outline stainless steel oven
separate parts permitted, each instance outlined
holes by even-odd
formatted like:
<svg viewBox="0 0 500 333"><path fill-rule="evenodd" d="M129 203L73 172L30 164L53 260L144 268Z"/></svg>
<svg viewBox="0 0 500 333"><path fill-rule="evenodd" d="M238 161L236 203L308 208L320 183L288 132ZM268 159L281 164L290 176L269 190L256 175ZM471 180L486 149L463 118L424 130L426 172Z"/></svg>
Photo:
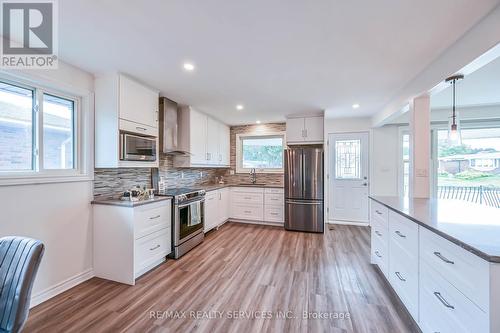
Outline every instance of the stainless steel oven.
<svg viewBox="0 0 500 333"><path fill-rule="evenodd" d="M205 205L205 191L201 190L183 189L174 189L166 193L174 196L173 203L173 231L172 229L173 247L172 256L177 259L184 254L203 241L204 237Z"/></svg>
<svg viewBox="0 0 500 333"><path fill-rule="evenodd" d="M149 136L143 136L135 134L124 132L120 132L120 159L127 161L156 161L157 157L157 138Z"/></svg>

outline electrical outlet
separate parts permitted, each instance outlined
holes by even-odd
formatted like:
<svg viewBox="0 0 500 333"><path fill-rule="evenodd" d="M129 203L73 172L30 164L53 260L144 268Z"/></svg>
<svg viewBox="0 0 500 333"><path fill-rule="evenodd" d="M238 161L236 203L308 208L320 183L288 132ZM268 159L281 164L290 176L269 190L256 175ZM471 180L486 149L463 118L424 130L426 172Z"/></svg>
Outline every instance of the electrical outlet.
<svg viewBox="0 0 500 333"><path fill-rule="evenodd" d="M235 173L235 172L232 168L229 172L230 175L234 175Z"/></svg>

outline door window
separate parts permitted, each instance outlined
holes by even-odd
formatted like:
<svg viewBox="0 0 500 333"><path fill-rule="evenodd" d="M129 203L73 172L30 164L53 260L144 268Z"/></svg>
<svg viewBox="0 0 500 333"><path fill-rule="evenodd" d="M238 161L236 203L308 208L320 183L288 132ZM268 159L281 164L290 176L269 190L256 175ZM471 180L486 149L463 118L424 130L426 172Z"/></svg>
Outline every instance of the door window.
<svg viewBox="0 0 500 333"><path fill-rule="evenodd" d="M335 174L337 179L361 179L361 140L339 140L335 142L336 162L336 172Z"/></svg>

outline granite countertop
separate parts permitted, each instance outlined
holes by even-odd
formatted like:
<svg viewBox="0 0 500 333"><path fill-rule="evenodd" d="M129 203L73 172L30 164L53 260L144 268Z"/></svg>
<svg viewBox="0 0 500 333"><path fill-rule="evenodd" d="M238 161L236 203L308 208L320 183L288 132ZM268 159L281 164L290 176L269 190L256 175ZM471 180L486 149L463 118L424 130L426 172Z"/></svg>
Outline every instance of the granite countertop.
<svg viewBox="0 0 500 333"><path fill-rule="evenodd" d="M109 205L125 207L131 207L131 208L144 205L161 201L170 200L172 200L172 196L156 196L152 199L149 199L137 201L131 201L121 200L118 198L112 198L98 199L94 200L91 202L92 204L103 205Z"/></svg>
<svg viewBox="0 0 500 333"><path fill-rule="evenodd" d="M438 199L422 199L418 198L412 199L399 197L379 196L369 196L375 201L404 216L482 258L490 262L500 263L500 209L488 206L465 202L460 200Z"/></svg>

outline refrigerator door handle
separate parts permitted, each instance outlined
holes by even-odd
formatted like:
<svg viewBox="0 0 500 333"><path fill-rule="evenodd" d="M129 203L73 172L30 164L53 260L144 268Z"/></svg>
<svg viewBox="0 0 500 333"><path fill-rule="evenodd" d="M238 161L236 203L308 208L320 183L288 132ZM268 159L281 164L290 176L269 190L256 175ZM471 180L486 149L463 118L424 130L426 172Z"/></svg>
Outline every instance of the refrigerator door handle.
<svg viewBox="0 0 500 333"><path fill-rule="evenodd" d="M321 201L302 201L290 200L286 200L286 203L289 204L309 205L321 205L324 203Z"/></svg>

